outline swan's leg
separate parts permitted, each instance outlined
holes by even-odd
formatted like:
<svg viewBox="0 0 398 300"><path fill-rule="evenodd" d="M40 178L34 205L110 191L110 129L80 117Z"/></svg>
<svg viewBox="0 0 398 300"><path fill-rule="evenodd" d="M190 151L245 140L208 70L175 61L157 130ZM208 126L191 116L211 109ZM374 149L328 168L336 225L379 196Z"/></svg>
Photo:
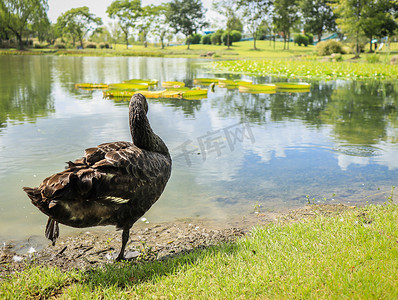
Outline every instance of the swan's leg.
<svg viewBox="0 0 398 300"><path fill-rule="evenodd" d="M127 242L129 238L129 232L130 228L126 228L128 229L124 229L122 235L122 246L119 254L117 258L116 257L116 261L125 260L124 253Z"/></svg>

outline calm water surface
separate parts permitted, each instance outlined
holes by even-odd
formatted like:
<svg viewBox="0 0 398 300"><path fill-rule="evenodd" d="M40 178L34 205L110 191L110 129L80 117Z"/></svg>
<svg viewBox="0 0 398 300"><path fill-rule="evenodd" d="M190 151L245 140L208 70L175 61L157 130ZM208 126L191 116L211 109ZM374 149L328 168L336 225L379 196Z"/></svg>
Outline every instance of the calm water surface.
<svg viewBox="0 0 398 300"><path fill-rule="evenodd" d="M313 83L309 93L241 94L237 91L218 88L204 100L150 99L149 119L154 130L168 145L174 161L172 176L162 197L145 216L151 221L170 221L177 218L198 217L219 219L249 214L260 205L263 211L304 206L308 196L316 202L361 204L384 202L398 179L398 87L396 83L332 81ZM134 78L183 81L190 87L195 77L228 77L226 74L208 74L202 60L154 58L116 58L24 56L20 57L0 56L0 240L21 239L35 235L42 236L47 217L35 208L22 190L22 186L36 186L47 176L64 168L64 162L81 157L84 149L101 143L130 139L128 125L128 102L102 99L102 91L75 90L74 83L95 82L115 83ZM253 78L257 83L268 82L276 79L264 78ZM61 234L72 229L61 227Z"/></svg>

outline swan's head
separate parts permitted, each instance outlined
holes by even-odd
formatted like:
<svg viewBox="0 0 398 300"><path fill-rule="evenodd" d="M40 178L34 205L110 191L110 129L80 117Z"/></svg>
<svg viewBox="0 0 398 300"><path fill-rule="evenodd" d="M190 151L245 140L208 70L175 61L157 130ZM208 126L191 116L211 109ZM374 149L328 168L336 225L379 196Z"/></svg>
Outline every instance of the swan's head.
<svg viewBox="0 0 398 300"><path fill-rule="evenodd" d="M142 94L138 93L137 93L133 95L130 101L130 109L139 110L139 109L143 109L145 111L145 115L148 111L148 104L146 98Z"/></svg>

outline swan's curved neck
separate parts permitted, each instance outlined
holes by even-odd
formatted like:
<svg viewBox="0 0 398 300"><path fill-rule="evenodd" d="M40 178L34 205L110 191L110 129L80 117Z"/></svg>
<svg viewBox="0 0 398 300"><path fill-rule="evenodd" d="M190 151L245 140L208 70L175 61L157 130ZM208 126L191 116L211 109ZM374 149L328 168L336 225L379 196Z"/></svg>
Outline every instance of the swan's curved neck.
<svg viewBox="0 0 398 300"><path fill-rule="evenodd" d="M133 142L134 145L144 150L156 152L169 155L167 147L161 139L153 131L150 125L147 117L146 112L141 105L130 105L129 116L130 130Z"/></svg>

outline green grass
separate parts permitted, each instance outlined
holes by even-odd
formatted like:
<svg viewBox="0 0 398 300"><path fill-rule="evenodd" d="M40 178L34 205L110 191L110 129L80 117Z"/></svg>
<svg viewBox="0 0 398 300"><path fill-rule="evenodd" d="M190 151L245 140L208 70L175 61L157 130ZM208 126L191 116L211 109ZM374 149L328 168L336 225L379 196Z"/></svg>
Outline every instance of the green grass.
<svg viewBox="0 0 398 300"><path fill-rule="evenodd" d="M390 204L381 206L372 206L347 211L341 214L329 216L319 213L315 219L308 219L289 224L276 224L261 228L254 229L249 237L240 239L235 243L226 244L185 254L168 260L136 264L111 264L105 267L86 271L71 271L64 274L55 268L41 267L32 267L3 280L0 287L0 299L18 299L46 297L54 295L61 299L129 299L133 298L222 299L252 299L256 298L289 299L335 299L339 298L370 299L393 299L398 297L398 209L396 205Z"/></svg>
<svg viewBox="0 0 398 300"><path fill-rule="evenodd" d="M30 49L27 51L18 51L14 49L0 49L0 55L14 55L41 54L62 55L85 56L148 56L171 57L188 57L197 58L201 55L205 55L209 52L214 52L214 58L240 59L247 58L256 58L275 57L277 58L313 54L314 46L304 47L300 47L290 42L290 50L283 51L283 43L277 42L274 49L273 43L271 44L267 41L257 41L257 50L253 50L253 41L236 42L229 51L225 45L204 45L200 44L191 46L189 51L186 45L176 46L171 46L164 49L157 47L149 46L146 48L141 45L134 45L128 49L123 45L118 44L112 49L84 49L80 50L74 49Z"/></svg>

